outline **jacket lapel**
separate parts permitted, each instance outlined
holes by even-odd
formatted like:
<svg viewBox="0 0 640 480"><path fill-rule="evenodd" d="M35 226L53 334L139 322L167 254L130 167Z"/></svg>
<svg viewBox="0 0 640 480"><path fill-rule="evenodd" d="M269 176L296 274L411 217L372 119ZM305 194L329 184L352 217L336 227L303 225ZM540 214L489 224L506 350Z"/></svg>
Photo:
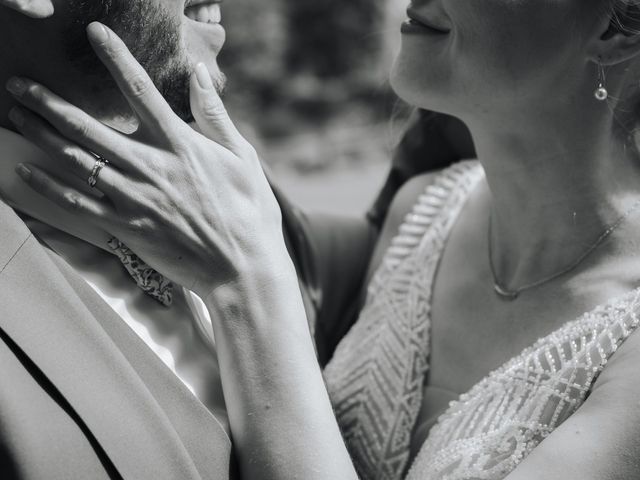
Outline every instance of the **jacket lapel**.
<svg viewBox="0 0 640 480"><path fill-rule="evenodd" d="M13 211L4 204L0 198L0 274L9 262L16 254L31 235L30 231L26 227L23 222L19 221Z"/></svg>
<svg viewBox="0 0 640 480"><path fill-rule="evenodd" d="M220 422L210 412L176 377L144 343L67 263L58 256L51 252L53 262L57 265L69 284L100 324L136 372L169 420L192 458L202 478L225 479L229 476L233 477L234 465L231 456L231 442Z"/></svg>
<svg viewBox="0 0 640 480"><path fill-rule="evenodd" d="M76 275L63 262L53 261L12 210L0 201L0 304L2 311L0 327L29 357L56 387L86 424L124 479L198 479L204 476L223 479L228 477L230 444L221 428L194 398L187 399L177 379L168 377L157 365L159 360L147 356L145 346L135 341L133 332L124 330L125 325L118 325L113 313L98 297L81 288ZM70 280L78 284L79 293L69 284ZM193 427L196 433L185 432Z"/></svg>

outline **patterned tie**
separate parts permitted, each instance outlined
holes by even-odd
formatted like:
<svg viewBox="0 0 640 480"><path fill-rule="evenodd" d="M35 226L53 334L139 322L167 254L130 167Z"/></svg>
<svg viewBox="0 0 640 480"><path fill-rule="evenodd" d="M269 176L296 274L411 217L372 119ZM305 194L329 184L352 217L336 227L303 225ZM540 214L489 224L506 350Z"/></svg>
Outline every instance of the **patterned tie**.
<svg viewBox="0 0 640 480"><path fill-rule="evenodd" d="M173 296L173 283L152 268L141 259L117 238L113 237L108 241L108 245L119 259L127 271L142 290L166 307L171 307Z"/></svg>

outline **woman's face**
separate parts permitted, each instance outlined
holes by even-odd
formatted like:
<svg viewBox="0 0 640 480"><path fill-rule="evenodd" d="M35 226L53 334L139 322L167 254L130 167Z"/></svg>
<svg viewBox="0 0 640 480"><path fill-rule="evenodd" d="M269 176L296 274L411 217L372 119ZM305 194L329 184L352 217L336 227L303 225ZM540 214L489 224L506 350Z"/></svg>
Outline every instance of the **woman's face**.
<svg viewBox="0 0 640 480"><path fill-rule="evenodd" d="M465 117L470 114L505 111L510 108L523 108L533 104L540 106L545 102L560 102L568 96L578 96L586 86L595 88L597 77L590 78L594 69L588 63L587 45L605 17L610 0L415 0L409 8L409 17L415 21L403 25L402 45L392 73L392 84L397 93L412 105Z"/></svg>

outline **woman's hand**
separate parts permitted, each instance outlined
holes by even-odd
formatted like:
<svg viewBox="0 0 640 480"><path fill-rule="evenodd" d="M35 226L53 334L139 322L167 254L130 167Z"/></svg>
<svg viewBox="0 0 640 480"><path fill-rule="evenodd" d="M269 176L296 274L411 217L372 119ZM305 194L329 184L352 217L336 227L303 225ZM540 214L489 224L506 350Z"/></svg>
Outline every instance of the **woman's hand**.
<svg viewBox="0 0 640 480"><path fill-rule="evenodd" d="M68 169L84 182L90 178L99 156L109 162L98 174L95 195L74 188L33 165L20 165L16 171L35 190L57 204L93 222L122 241L150 265L173 280L203 296L222 284L232 281L239 275L260 270L271 273L273 268L291 268L282 237L280 211L254 150L232 125L204 64L197 65L191 80L191 106L202 134L195 131L174 114L145 72L115 33L97 22L88 27L88 36L96 52L108 69L139 119L140 127L135 134L128 136L111 129L65 101L42 86L26 79L11 79L7 87L22 105L10 111L10 117L22 134L58 161L52 170Z"/></svg>
<svg viewBox="0 0 640 480"><path fill-rule="evenodd" d="M21 132L60 161L56 168L71 169L79 179L88 180L97 162L95 154L110 161L100 172L95 190L73 188L32 165L17 169L29 185L54 202L75 212L117 237L158 271L200 294L211 314L226 403L242 478L284 480L302 478L313 480L357 478L338 428L316 359L295 272L284 245L280 211L254 151L233 127L205 69L199 65L191 82L192 110L206 138L181 121L172 111L117 36L96 23L88 28L91 42L140 119L140 130L130 137L110 129L32 81L10 82L9 86L23 106L10 115Z"/></svg>

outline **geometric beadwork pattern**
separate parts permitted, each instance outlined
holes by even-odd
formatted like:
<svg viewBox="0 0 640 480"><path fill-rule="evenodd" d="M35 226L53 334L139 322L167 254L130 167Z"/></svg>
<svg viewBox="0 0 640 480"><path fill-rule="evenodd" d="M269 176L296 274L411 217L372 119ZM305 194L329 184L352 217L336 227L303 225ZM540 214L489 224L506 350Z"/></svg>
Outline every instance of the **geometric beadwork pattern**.
<svg viewBox="0 0 640 480"><path fill-rule="evenodd" d="M547 436L582 405L595 379L622 342L639 326L637 312L640 307L640 291L636 290L623 297L597 308L538 341L519 355L489 375L450 406L432 429L409 473L408 480L428 480L503 479Z"/></svg>
<svg viewBox="0 0 640 480"><path fill-rule="evenodd" d="M443 171L425 191L406 218L369 285L367 299L357 322L340 344L324 373L328 391L347 446L359 475L365 480L401 480L407 473L411 435L421 406L425 375L428 371L431 287L446 239L469 193L485 174L477 161L456 164ZM407 480L503 479L539 443L582 404L596 377L616 349L639 324L636 311L640 309L640 289L622 298L599 307L543 338L489 375L451 405L431 430L407 475Z"/></svg>

